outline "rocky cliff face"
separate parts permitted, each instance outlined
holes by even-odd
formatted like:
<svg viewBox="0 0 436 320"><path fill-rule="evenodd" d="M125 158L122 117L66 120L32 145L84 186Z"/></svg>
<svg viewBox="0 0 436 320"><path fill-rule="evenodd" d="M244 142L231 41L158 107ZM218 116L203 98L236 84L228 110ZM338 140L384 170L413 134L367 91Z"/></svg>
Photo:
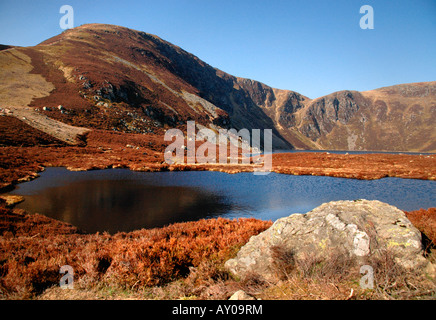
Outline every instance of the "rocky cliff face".
<svg viewBox="0 0 436 320"><path fill-rule="evenodd" d="M273 129L273 148L372 150L436 151L436 134L432 124L436 119L436 82L396 86L367 92L342 91L312 100L294 91L275 89L257 81L235 77L213 67L182 49L153 35L112 25L91 24L68 30L34 47L22 48L6 48L0 52L0 60L6 67L0 70L3 80L0 85L4 89L0 95L1 107L30 107L46 116L70 125L128 133L152 133L160 135L169 127L185 128L187 120L194 120L201 126L243 129ZM44 82L51 90L38 91ZM7 77L12 66L15 78ZM61 104L63 109L52 113Z"/></svg>
<svg viewBox="0 0 436 320"><path fill-rule="evenodd" d="M338 123L345 125L347 125L350 120L359 110L359 104L356 103L356 99L361 101L360 105L364 104L361 94L357 92L346 91L342 91L317 99L311 103L304 115L300 131L312 140L316 140L330 133L336 125Z"/></svg>
<svg viewBox="0 0 436 320"><path fill-rule="evenodd" d="M367 150L390 151L413 151L434 152L436 145L436 131L433 125L436 120L436 82L428 82L393 86L365 92L349 91L340 91L312 100L306 99L301 107L295 112L289 112L285 109L280 109L276 119L291 118L293 122L283 123L276 121L283 136L288 137L285 132L293 132L297 134L297 139L304 143L306 148L333 150Z"/></svg>

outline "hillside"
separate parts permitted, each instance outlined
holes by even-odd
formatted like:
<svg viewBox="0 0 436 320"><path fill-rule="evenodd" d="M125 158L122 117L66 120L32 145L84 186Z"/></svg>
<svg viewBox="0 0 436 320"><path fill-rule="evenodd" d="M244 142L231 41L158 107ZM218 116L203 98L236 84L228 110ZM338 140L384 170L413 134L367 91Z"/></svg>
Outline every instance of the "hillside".
<svg viewBox="0 0 436 320"><path fill-rule="evenodd" d="M436 82L401 85L364 92L342 91L312 100L294 91L275 89L257 81L235 77L213 67L180 48L153 35L113 25L91 24L68 30L33 47L14 47L2 46L0 53L0 114L14 116L31 126L69 144L84 144L90 128L108 134L135 134L162 136L166 129L176 127L184 129L188 120L195 120L197 124L215 129L224 128L273 129L273 146L277 149L327 149L413 151L436 152L436 131L433 125L436 119Z"/></svg>
<svg viewBox="0 0 436 320"><path fill-rule="evenodd" d="M323 149L362 150L415 151L431 152L436 150L436 131L434 125L436 118L436 82L428 82L393 86L365 92L347 91L338 92L313 100L302 113L298 127L299 131L309 138Z"/></svg>

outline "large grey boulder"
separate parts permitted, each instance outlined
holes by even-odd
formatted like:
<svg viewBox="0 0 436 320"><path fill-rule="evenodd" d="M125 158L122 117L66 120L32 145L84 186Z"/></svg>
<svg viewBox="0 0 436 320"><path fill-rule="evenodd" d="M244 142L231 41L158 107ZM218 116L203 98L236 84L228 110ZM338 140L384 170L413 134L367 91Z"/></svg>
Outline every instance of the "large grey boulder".
<svg viewBox="0 0 436 320"><path fill-rule="evenodd" d="M294 214L276 221L270 228L256 236L252 237L247 244L242 247L235 258L227 261L224 266L235 275L242 278L248 275L257 274L269 281L277 281L277 273L273 266L275 257L273 248L280 246L281 250L292 253L293 259L303 259L310 256L319 259L327 259L332 256L332 253L343 254L358 264L375 253L389 250L394 256L397 263L406 269L415 269L427 266L427 261L423 256L423 250L420 231L415 228L402 211L393 206L379 201L356 200L354 201L339 201L326 203L305 214Z"/></svg>

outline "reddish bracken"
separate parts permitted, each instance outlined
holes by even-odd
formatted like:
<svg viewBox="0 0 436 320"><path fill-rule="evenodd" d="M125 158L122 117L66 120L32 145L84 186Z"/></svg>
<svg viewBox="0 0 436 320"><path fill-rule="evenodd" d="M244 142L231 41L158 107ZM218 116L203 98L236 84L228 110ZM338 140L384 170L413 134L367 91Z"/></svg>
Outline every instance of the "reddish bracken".
<svg viewBox="0 0 436 320"><path fill-rule="evenodd" d="M74 269L75 284L83 288L89 288L98 284L103 284L130 289L164 284L188 276L192 267L196 268L206 261L221 262L235 253L237 249L248 241L250 237L263 231L270 226L271 222L249 219L230 220L221 218L173 224L166 227L112 235L106 234L80 234L73 226L36 214L29 215L21 210L0 207L0 295L4 298L30 298L41 293L48 287L59 284L59 270L62 265L71 265Z"/></svg>
<svg viewBox="0 0 436 320"><path fill-rule="evenodd" d="M432 242L428 245L436 246L436 208L430 208L426 210L424 209L417 210L415 211L405 212L409 220Z"/></svg>

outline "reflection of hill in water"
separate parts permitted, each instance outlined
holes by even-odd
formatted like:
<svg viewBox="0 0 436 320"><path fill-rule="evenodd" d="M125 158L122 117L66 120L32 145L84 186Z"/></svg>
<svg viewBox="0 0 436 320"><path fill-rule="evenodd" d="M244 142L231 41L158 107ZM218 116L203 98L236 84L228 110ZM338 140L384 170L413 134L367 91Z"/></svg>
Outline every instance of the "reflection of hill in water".
<svg viewBox="0 0 436 320"><path fill-rule="evenodd" d="M26 196L26 200L20 207L29 211L42 213L53 218L70 223L88 232L105 231L112 233L119 231L129 231L137 229L157 227L176 222L189 221L209 217L214 217L229 211L232 206L226 201L225 197L191 187L153 186L138 184L137 181L90 180L74 182L70 184L54 188L49 188L39 195Z"/></svg>
<svg viewBox="0 0 436 320"><path fill-rule="evenodd" d="M357 199L378 200L408 211L424 208L436 207L436 181L412 179L388 178L376 180L362 180L315 176L296 176L273 173L263 176L256 176L251 173L240 173L233 175L220 172L202 171L182 172L135 172L125 169L113 169L82 172L72 172L62 168L47 168L38 179L20 185L11 194L23 195L26 200L17 206L32 212L37 212L72 224L88 232L105 231L113 232L158 227L177 222L195 220L220 216L228 218L253 217L264 220L274 220L295 213L305 213L326 202L338 200L353 200Z"/></svg>

